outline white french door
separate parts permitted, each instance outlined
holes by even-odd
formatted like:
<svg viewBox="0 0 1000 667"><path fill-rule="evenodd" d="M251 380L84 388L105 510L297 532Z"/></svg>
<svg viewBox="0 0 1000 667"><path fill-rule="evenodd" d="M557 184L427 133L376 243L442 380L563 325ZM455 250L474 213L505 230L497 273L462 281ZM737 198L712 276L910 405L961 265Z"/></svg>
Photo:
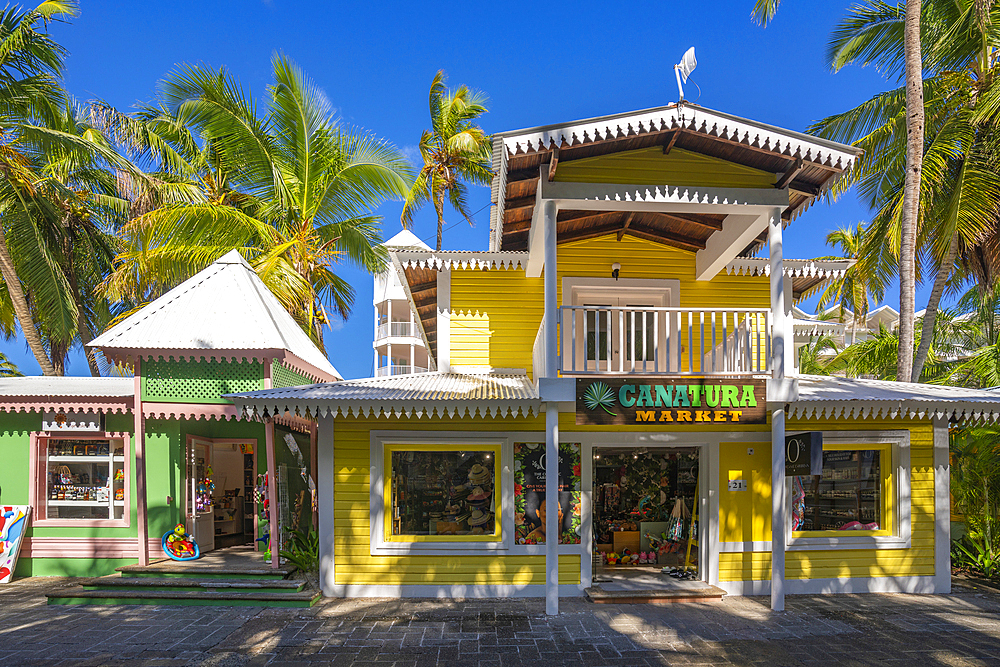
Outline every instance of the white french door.
<svg viewBox="0 0 1000 667"><path fill-rule="evenodd" d="M655 371L657 358L664 353L671 326L664 314L652 309L664 306L665 298L654 296L618 296L595 294L586 296L578 303L585 309L573 312L576 320L574 350L578 362L583 361L585 370L614 372Z"/></svg>

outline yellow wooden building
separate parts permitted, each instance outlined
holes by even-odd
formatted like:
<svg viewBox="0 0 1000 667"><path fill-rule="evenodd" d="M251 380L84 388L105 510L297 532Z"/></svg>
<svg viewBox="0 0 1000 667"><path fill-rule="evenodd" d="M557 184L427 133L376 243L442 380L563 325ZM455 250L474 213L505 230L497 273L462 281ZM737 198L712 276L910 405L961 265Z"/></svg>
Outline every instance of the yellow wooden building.
<svg viewBox="0 0 1000 667"><path fill-rule="evenodd" d="M264 419L297 416L318 420L319 517L323 591L329 596L546 597L548 613L557 613L559 596L579 596L624 572L606 553L622 557L627 547L653 577L672 563L696 573L694 582L735 594L769 594L779 610L787 593L894 591L937 593L950 591L948 423L989 416L1000 407L1000 396L986 391L798 375L791 308L797 299L849 268L848 262L785 259L781 248L785 233L817 233L795 220L851 166L859 151L848 146L684 103L664 107L503 133L495 136L493 205L488 251L398 251L391 254L431 359L431 372L259 391L231 398Z"/></svg>

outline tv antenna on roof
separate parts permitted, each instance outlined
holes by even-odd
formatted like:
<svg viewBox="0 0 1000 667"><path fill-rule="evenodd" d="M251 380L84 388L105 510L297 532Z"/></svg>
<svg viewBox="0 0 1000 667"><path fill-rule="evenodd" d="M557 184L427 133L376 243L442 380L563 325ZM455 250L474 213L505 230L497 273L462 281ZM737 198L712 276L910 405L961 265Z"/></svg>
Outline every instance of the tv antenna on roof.
<svg viewBox="0 0 1000 667"><path fill-rule="evenodd" d="M679 101L684 101L684 93L682 83L682 77L685 84L697 65L697 61L695 57L695 51L694 47L690 47L685 53L680 63L674 66L675 73L679 92Z"/></svg>

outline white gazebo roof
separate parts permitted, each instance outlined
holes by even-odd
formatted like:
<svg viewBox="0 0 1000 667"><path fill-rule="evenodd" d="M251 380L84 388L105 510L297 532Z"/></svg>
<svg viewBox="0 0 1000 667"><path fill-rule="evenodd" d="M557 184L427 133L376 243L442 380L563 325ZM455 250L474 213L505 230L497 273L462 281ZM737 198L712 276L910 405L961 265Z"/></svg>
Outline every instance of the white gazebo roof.
<svg viewBox="0 0 1000 667"><path fill-rule="evenodd" d="M288 313L237 250L232 250L209 266L91 341L88 347L99 348L111 357L156 354L173 354L217 351L221 357L232 357L232 351L287 351L304 363L292 364L321 379L341 379L341 375Z"/></svg>
<svg viewBox="0 0 1000 667"><path fill-rule="evenodd" d="M382 244L387 248L417 250L423 250L430 251L431 248L410 231L406 229L404 229Z"/></svg>

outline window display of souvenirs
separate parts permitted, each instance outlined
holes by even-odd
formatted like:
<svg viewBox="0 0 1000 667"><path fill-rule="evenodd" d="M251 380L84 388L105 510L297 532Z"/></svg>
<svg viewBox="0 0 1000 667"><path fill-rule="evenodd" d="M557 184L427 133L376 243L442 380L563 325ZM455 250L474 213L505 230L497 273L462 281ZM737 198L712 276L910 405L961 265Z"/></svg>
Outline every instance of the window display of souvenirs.
<svg viewBox="0 0 1000 667"><path fill-rule="evenodd" d="M45 507L40 515L46 519L121 519L124 514L125 463L123 447L120 441L52 439L43 442L40 449L46 471Z"/></svg>
<svg viewBox="0 0 1000 667"><path fill-rule="evenodd" d="M546 517L551 508L546 498L545 447L544 443L518 443L514 445L515 505L515 520L516 542L520 544L544 544L546 540ZM581 518L581 487L580 444L561 443L559 447L559 494L556 508L560 530L560 544L579 544L581 540L580 534Z"/></svg>
<svg viewBox="0 0 1000 667"><path fill-rule="evenodd" d="M497 532L495 487L496 465L494 451L396 451L391 454L391 487L392 535L493 535Z"/></svg>
<svg viewBox="0 0 1000 667"><path fill-rule="evenodd" d="M846 450L842 451L824 451L822 476L793 477L792 496L792 530L797 531L863 530L870 531L879 530L882 523L883 482L881 468L881 450Z"/></svg>

